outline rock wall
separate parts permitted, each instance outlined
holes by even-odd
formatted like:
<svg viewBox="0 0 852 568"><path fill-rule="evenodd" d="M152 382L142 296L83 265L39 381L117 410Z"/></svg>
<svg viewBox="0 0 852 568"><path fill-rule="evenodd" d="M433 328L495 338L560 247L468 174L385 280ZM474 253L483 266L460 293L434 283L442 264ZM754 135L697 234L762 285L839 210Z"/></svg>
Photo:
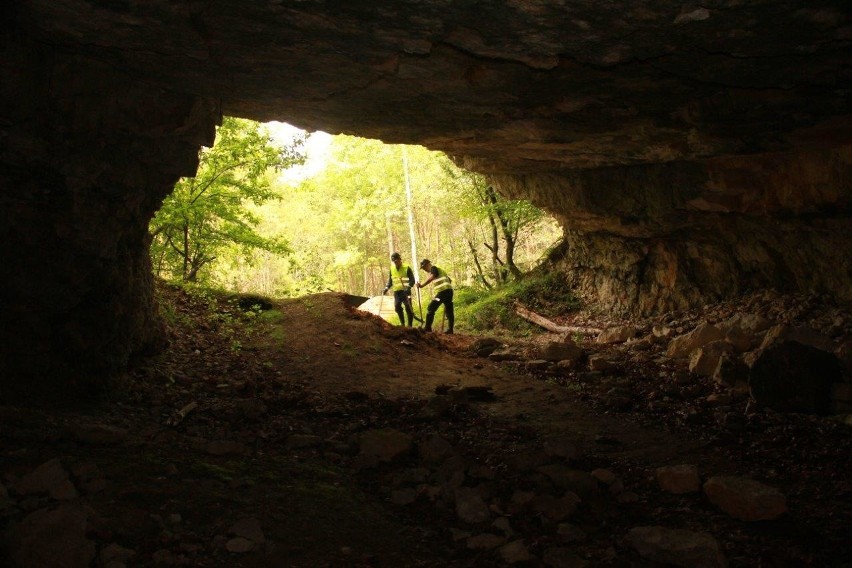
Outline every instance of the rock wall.
<svg viewBox="0 0 852 568"><path fill-rule="evenodd" d="M0 304L0 396L22 388L99 386L134 355L162 342L154 310L147 254L147 223L178 177L195 172L198 146L210 142L220 113L260 120L283 120L304 128L427 145L490 177L505 195L532 199L558 216L566 230L565 255L558 265L585 295L614 311L639 313L688 306L764 285L827 292L840 299L850 298L849 146L852 142L852 25L846 0L711 1L700 6L659 0L628 2L521 2L510 0L388 0L381 2L320 2L19 0L0 4L0 265L4 289Z"/></svg>
<svg viewBox="0 0 852 568"><path fill-rule="evenodd" d="M218 110L213 102L164 90L105 65L18 37L2 45L3 76L19 79L0 83L2 146L0 157L0 252L3 288L0 304L0 397L25 393L58 398L68 393L103 388L105 377L115 377L133 355L162 345L165 339L154 306L148 246L148 221L179 177L195 173L199 145L212 142Z"/></svg>
<svg viewBox="0 0 852 568"><path fill-rule="evenodd" d="M557 214L565 230L565 244L553 267L564 272L584 297L614 312L644 314L691 307L765 287L786 291L808 291L825 294L841 301L852 302L852 146L825 152L808 152L716 159L702 162L587 170L558 175L494 176L493 180L503 193L515 198L527 198Z"/></svg>

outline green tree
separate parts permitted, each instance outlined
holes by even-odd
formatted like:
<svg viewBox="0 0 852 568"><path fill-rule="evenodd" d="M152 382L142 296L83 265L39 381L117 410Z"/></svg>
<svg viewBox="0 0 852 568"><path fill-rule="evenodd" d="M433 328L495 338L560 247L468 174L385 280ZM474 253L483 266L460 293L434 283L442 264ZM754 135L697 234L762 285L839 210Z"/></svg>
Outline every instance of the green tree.
<svg viewBox="0 0 852 568"><path fill-rule="evenodd" d="M179 180L172 194L168 196L150 224L152 238L151 253L156 274L189 281L198 281L200 270L209 265L225 250L250 258L253 251L262 250L284 255L290 250L284 239L262 236L256 229L261 219L250 209L251 203L258 206L280 197L271 187L269 172L303 162L304 158L300 151L304 138L295 138L291 144L282 147L272 144L269 136L258 122L226 116L217 131L215 144L210 148L202 148L199 154L199 166L196 176Z"/></svg>
<svg viewBox="0 0 852 568"><path fill-rule="evenodd" d="M506 282L511 278L520 279L523 272L517 265L516 252L524 233L534 229L545 216L544 212L527 201L506 199L499 194L482 175L461 169L447 160L443 164L447 182L453 186L459 216L477 222L467 226L465 233L466 243L477 273L477 279L487 288ZM480 241L490 259L490 269L486 270L480 257Z"/></svg>
<svg viewBox="0 0 852 568"><path fill-rule="evenodd" d="M332 289L371 297L387 282L390 252L397 249L415 269L419 258L428 257L450 272L457 285L489 284L512 278L512 266L522 273L536 264L542 251L562 234L554 220L526 203L507 200L490 190L484 177L457 168L446 155L416 146L387 145L379 141L335 135L313 158L322 155L322 160L308 160L306 169L295 168L278 176L279 192L287 196L285 201L267 203L262 209L261 234L285 234L293 251L286 259L260 251L254 251L254 267L246 258L216 263L214 275L220 283L242 291L257 291L276 296L295 296ZM524 206L531 208L531 216L520 215ZM315 144L307 144L311 151L317 151ZM412 238L416 244L416 255L412 246ZM416 270L418 278L426 275Z"/></svg>

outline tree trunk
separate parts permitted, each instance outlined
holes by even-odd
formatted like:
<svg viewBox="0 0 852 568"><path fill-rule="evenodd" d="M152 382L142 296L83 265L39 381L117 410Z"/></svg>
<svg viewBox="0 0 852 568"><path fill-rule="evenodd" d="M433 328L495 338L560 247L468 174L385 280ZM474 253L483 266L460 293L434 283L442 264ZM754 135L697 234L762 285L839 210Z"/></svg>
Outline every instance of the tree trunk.
<svg viewBox="0 0 852 568"><path fill-rule="evenodd" d="M492 284L485 278L483 270L477 254L476 249L471 240L468 239L467 242L474 260L475 266L480 279L487 289L492 289Z"/></svg>
<svg viewBox="0 0 852 568"><path fill-rule="evenodd" d="M183 227L183 281L190 281L189 278L189 231L188 224L185 223Z"/></svg>
<svg viewBox="0 0 852 568"><path fill-rule="evenodd" d="M515 303L515 310L518 315L524 319L542 327L547 330L556 333L576 333L592 335L599 334L602 330L598 328L573 326L560 326L554 322L526 308L519 303Z"/></svg>
<svg viewBox="0 0 852 568"><path fill-rule="evenodd" d="M412 192L410 182L406 148L403 146L402 152L404 173L407 211L411 249L411 262L414 266L412 270L414 271L415 283L419 281L417 266L417 258L416 235L413 212L412 201ZM414 281L410 284L414 285Z"/></svg>

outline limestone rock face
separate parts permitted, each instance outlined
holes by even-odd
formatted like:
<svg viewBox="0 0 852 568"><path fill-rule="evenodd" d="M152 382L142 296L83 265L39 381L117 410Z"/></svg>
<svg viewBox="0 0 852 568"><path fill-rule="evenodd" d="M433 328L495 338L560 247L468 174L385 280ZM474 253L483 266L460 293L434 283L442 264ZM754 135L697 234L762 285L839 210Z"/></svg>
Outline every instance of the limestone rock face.
<svg viewBox="0 0 852 568"><path fill-rule="evenodd" d="M195 173L198 146L210 143L221 113L262 120L282 120L303 128L420 144L449 153L458 163L484 173L505 196L527 198L555 214L565 228L565 243L550 260L583 295L615 312L646 313L693 306L760 287L820 291L851 300L852 121L849 13L845 0L827 0L814 7L788 0L728 3L696 9L657 0L640 3L389 0L379 3L269 2L90 2L83 0L25 0L4 4L0 94L0 256L4 288L0 306L0 396L28 387L99 388L134 356L161 345L162 333L154 313L147 248L149 219L180 176Z"/></svg>

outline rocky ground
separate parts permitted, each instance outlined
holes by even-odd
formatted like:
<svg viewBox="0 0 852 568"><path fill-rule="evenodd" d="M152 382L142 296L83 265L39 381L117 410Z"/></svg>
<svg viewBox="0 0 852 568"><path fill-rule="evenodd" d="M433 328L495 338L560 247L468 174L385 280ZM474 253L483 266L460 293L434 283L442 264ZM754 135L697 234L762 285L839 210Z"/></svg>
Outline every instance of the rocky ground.
<svg viewBox="0 0 852 568"><path fill-rule="evenodd" d="M852 524L852 428L847 421L851 314L818 298L796 298L763 293L689 313L671 314L644 321L613 321L585 311L556 321L556 325L604 329L599 336L569 332L524 338L429 334L393 326L347 306L345 295L327 294L263 305L260 300L193 294L163 286L160 291L171 342L168 352L136 365L113 397L85 407L0 407L0 518L4 528L0 564L16 566L506 566L852 566L848 529ZM769 381L752 396L745 381L791 374L808 381Z"/></svg>

